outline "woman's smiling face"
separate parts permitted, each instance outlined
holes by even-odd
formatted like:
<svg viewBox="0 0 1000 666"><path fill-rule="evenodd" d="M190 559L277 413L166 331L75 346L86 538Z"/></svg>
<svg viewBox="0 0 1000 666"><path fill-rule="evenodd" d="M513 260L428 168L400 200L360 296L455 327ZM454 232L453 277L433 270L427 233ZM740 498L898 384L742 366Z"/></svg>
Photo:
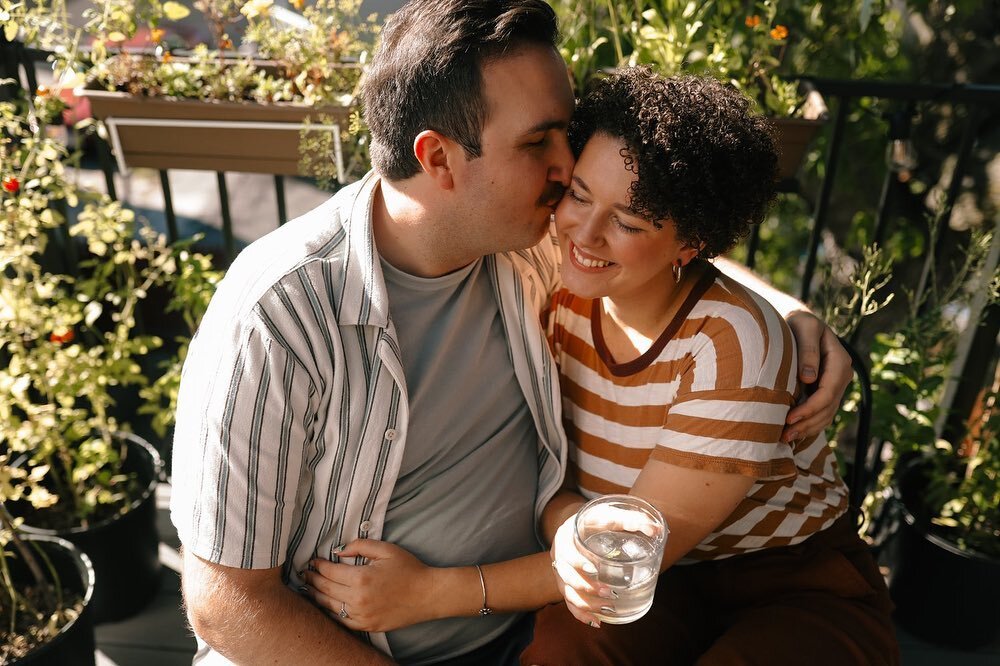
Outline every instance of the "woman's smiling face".
<svg viewBox="0 0 1000 666"><path fill-rule="evenodd" d="M556 228L562 254L562 276L565 286L577 295L588 298L609 297L612 301L641 302L649 298L661 301L673 284L670 267L680 258L685 265L698 252L677 241L673 223L665 221L658 225L641 217L629 207L630 187L638 176L626 167L624 141L598 132L589 139L576 163L571 184L555 213Z"/></svg>

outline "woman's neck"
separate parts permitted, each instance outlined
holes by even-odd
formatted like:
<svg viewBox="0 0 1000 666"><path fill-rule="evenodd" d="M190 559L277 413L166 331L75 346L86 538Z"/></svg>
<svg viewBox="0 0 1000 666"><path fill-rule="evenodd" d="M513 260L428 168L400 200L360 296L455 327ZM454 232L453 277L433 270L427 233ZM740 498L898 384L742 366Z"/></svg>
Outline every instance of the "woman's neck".
<svg viewBox="0 0 1000 666"><path fill-rule="evenodd" d="M626 362L648 350L659 337L676 315L685 299L703 272L702 262L695 260L686 267L682 281L676 284L670 282L664 290L650 290L631 298L605 297L601 298L601 328L608 348L618 363Z"/></svg>

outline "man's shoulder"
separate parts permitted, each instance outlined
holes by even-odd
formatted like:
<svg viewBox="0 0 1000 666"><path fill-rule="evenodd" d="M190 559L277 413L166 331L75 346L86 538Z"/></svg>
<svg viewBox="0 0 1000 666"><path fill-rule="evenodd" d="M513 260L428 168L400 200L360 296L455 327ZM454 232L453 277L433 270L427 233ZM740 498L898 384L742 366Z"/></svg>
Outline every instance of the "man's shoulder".
<svg viewBox="0 0 1000 666"><path fill-rule="evenodd" d="M242 251L227 272L212 303L227 310L228 316L243 320L247 314L263 303L282 301L282 294L299 294L307 278L310 287L318 291L341 291L338 287L343 281L350 217L362 183L356 183L344 188L318 206L255 241Z"/></svg>

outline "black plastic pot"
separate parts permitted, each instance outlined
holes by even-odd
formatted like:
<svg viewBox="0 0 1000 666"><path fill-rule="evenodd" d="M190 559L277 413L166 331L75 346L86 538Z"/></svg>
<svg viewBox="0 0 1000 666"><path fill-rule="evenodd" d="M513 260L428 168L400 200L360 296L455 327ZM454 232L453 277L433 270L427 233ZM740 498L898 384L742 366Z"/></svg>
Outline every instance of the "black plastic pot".
<svg viewBox="0 0 1000 666"><path fill-rule="evenodd" d="M897 484L892 501L899 517L898 529L886 545L885 559L890 565L889 589L896 607L895 618L908 632L929 642L970 650L988 645L1000 638L1000 560L974 551L960 550L957 546L928 529L930 522L920 500L926 485L920 464L909 464L897 472Z"/></svg>
<svg viewBox="0 0 1000 666"><path fill-rule="evenodd" d="M38 544L45 552L59 576L64 591L82 595L84 607L82 614L61 629L54 639L36 647L23 658L15 662L19 666L95 666L95 644L91 605L95 582L95 574L89 558L70 542L56 537L40 535L25 535L26 540ZM24 565L18 560L11 560L11 567L14 580L25 579L27 575Z"/></svg>
<svg viewBox="0 0 1000 666"><path fill-rule="evenodd" d="M156 595L160 582L159 539L156 526L155 487L162 476L163 462L155 448L143 439L128 433L118 435L128 442L128 454L122 471L136 473L142 491L141 495L134 499L125 513L89 526L55 530L23 525L23 531L27 533L62 537L76 545L90 557L96 576L96 584L92 604L93 620L95 624L120 620L136 614Z"/></svg>

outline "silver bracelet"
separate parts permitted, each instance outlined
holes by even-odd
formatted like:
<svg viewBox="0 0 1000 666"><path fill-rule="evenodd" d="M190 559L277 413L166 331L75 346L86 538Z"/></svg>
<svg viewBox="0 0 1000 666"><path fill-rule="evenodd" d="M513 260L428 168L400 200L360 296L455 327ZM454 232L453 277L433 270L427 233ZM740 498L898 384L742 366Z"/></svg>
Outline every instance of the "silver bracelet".
<svg viewBox="0 0 1000 666"><path fill-rule="evenodd" d="M479 615L484 617L493 614L493 609L487 606L487 598L485 582L482 570L479 564L476 564L475 567L479 575L482 591L482 606L479 611Z"/></svg>

